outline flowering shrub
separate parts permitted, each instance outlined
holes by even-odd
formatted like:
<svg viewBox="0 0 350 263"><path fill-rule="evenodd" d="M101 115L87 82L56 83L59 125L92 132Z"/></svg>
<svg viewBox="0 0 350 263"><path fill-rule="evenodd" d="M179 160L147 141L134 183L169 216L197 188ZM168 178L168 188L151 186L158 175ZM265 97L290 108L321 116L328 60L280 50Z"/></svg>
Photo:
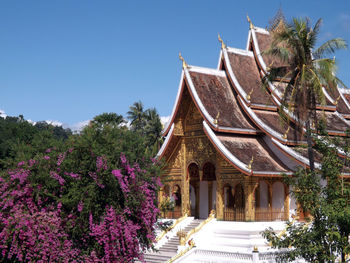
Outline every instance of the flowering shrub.
<svg viewBox="0 0 350 263"><path fill-rule="evenodd" d="M115 162L108 162L108 157L103 155L97 156L85 147L78 147L59 154L52 149L48 149L43 156L24 162L19 162L16 168L0 174L0 261L39 262L132 262L137 258L142 260L142 252L151 246L155 238L154 229L158 213L156 205L156 193L159 187L159 178L146 172L147 165L142 170L138 164L130 165L123 154L118 161L118 168Z"/></svg>

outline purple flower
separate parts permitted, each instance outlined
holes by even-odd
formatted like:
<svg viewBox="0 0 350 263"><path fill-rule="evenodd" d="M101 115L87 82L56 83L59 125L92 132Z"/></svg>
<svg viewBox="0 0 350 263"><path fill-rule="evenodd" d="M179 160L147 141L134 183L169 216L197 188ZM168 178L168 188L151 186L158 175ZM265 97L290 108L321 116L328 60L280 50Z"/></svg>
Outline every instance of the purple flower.
<svg viewBox="0 0 350 263"><path fill-rule="evenodd" d="M77 207L78 212L81 212L83 209L84 205L82 201L80 201Z"/></svg>

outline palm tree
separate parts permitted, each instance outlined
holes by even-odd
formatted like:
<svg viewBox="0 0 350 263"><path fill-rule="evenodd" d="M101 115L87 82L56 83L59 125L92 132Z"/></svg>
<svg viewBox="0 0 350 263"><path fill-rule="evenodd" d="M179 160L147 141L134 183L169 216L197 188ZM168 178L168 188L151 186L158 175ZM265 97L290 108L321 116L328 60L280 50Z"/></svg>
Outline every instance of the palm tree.
<svg viewBox="0 0 350 263"><path fill-rule="evenodd" d="M139 102L135 102L132 106L129 107L130 110L127 113L127 117L131 122L131 128L136 131L142 131L145 125L145 114L143 105L141 101L137 101Z"/></svg>
<svg viewBox="0 0 350 263"><path fill-rule="evenodd" d="M278 80L286 84L282 100L280 114L285 115L285 109L287 109L296 116L297 122L299 127L305 127L306 131L308 147L308 153L311 171L314 171L314 156L312 148L311 127L311 122L315 124L317 120L316 111L316 104L325 104L325 96L323 92L323 87L327 90L337 87L338 84L345 86L335 75L336 67L335 59L326 57L332 54L339 49L345 49L347 45L344 39L338 38L330 40L322 44L319 48L315 49L318 37L322 19L318 20L313 28L308 18L302 19L294 18L291 23L287 23L283 20L279 20L279 24L272 32L273 40L270 49L264 52L267 55L271 55L282 61L287 66L271 67L268 73L263 80L264 85L268 85L268 81L274 81Z"/></svg>
<svg viewBox="0 0 350 263"><path fill-rule="evenodd" d="M145 132L148 138L148 145L150 146L154 146L155 148L155 152L157 152L161 142L161 138L162 126L159 115L154 107L150 109L147 109L145 112L147 123L145 126Z"/></svg>

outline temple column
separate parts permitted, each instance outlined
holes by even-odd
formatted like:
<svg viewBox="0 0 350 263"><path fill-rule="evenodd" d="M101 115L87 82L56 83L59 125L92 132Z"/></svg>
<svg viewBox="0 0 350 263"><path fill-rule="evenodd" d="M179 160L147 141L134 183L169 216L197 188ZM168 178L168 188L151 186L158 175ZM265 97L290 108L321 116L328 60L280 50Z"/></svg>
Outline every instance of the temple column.
<svg viewBox="0 0 350 263"><path fill-rule="evenodd" d="M219 220L223 220L224 216L223 217L224 207L224 197L223 186L221 178L221 171L222 169L220 159L220 155L218 154L216 154L216 165L215 163L216 169L215 171L216 173L217 186L216 189L217 193L216 194L216 218Z"/></svg>
<svg viewBox="0 0 350 263"><path fill-rule="evenodd" d="M254 191L256 184L256 180L249 176L250 177L245 176L247 177L244 177L244 186L245 206L245 220L248 221L254 221L255 219L255 214Z"/></svg>
<svg viewBox="0 0 350 263"><path fill-rule="evenodd" d="M189 187L189 179L187 176L187 167L186 148L185 140L186 139L182 138L181 145L181 150L183 158L182 177L182 187L181 191L182 197L182 216L185 215L186 211L189 214L191 210L190 207Z"/></svg>

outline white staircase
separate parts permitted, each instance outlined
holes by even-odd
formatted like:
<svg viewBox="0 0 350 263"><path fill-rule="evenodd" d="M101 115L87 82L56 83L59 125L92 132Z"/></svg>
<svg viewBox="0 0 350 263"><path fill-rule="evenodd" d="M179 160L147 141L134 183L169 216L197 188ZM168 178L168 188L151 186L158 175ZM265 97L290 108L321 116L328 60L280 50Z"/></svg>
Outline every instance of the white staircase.
<svg viewBox="0 0 350 263"><path fill-rule="evenodd" d="M167 261L177 254L177 252L179 244L179 239L176 235L176 232L172 237L167 240L163 245L159 247L158 251L151 251L144 254L144 259L146 263L163 263ZM181 230L183 230L187 232L199 225L203 220L195 219L194 219Z"/></svg>

